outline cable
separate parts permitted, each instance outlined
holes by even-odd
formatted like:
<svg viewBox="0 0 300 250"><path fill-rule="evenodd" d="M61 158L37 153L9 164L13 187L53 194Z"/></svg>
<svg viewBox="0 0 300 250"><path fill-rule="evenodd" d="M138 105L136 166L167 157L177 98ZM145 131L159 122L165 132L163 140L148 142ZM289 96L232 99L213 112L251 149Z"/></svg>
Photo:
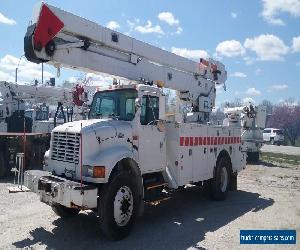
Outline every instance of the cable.
<svg viewBox="0 0 300 250"><path fill-rule="evenodd" d="M83 185L82 181L83 183L82 178L82 167L83 167L82 163L83 153L82 154L83 150L83 146L82 133L82 124L81 122L81 126L80 141L80 180L81 180L80 184L81 190L81 194L83 194Z"/></svg>

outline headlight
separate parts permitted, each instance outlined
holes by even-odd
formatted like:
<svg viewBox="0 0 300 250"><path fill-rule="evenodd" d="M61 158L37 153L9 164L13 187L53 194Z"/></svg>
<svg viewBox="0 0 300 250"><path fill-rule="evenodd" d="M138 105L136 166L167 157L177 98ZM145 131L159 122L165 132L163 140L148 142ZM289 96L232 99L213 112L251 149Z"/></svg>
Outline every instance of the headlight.
<svg viewBox="0 0 300 250"><path fill-rule="evenodd" d="M93 173L94 169L93 171L94 167L92 166L87 166L87 175L93 177Z"/></svg>
<svg viewBox="0 0 300 250"><path fill-rule="evenodd" d="M45 152L43 163L43 168L45 171L47 167L48 167L50 155L49 157L49 150Z"/></svg>
<svg viewBox="0 0 300 250"><path fill-rule="evenodd" d="M105 178L105 166L97 166L83 165L84 170L83 171L84 175L89 177L100 178Z"/></svg>

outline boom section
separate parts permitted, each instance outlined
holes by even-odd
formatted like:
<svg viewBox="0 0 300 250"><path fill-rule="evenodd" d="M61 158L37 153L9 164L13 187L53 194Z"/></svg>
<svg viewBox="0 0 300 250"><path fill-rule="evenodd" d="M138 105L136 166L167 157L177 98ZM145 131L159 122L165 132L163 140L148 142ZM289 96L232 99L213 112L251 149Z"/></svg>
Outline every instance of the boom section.
<svg viewBox="0 0 300 250"><path fill-rule="evenodd" d="M26 58L31 61L36 63L47 62L57 67L67 67L81 70L89 72L104 73L128 79L134 81L146 81L179 91L183 95L186 100L195 101L202 95L207 97L214 90L215 84L224 84L227 78L227 73L223 64L217 61L210 59L208 61L201 59L199 63L174 54L110 29L88 20L47 4L42 3L37 5L33 14L32 23L28 28L25 38L24 48Z"/></svg>

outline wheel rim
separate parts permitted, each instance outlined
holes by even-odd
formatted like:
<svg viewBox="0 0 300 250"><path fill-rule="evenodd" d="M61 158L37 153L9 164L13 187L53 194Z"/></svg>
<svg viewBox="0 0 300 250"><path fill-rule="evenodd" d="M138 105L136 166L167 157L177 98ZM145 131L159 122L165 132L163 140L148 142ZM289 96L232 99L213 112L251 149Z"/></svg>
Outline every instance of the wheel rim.
<svg viewBox="0 0 300 250"><path fill-rule="evenodd" d="M227 188L228 182L228 176L227 169L226 167L222 167L221 171L220 186L222 192L225 192Z"/></svg>
<svg viewBox="0 0 300 250"><path fill-rule="evenodd" d="M118 191L116 194L114 201L114 217L115 221L118 226L124 226L129 222L132 215L133 209L133 196L131 191L129 187L125 186L122 186Z"/></svg>

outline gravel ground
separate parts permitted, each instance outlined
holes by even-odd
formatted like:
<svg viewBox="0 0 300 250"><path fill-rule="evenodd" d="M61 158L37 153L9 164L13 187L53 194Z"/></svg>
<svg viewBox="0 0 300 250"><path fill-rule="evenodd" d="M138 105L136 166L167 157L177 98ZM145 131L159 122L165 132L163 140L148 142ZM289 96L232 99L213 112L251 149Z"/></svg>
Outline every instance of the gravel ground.
<svg viewBox="0 0 300 250"><path fill-rule="evenodd" d="M300 249L299 241L300 223L300 167L283 167L265 164L259 165L248 165L246 169L240 173L238 180L238 187L239 191L230 193L226 201L222 202L214 202L208 199L200 188L194 188L176 193L174 198L155 207L150 206L146 208L144 216L139 219L130 236L122 241L116 242L110 242L103 237L98 227L96 216L92 213L81 212L77 217L64 221L53 213L50 207L40 202L37 196L32 193L23 193L9 194L6 188L11 185L10 180L0 181L0 249L13 249L17 248L38 249L189 249L264 249L262 245L239 245L239 229L297 229L297 245L283 245L279 246L273 245L265 248L266 249Z"/></svg>
<svg viewBox="0 0 300 250"><path fill-rule="evenodd" d="M284 154L293 155L300 155L300 147L286 146L269 145L265 144L261 149L262 152L280 153Z"/></svg>

